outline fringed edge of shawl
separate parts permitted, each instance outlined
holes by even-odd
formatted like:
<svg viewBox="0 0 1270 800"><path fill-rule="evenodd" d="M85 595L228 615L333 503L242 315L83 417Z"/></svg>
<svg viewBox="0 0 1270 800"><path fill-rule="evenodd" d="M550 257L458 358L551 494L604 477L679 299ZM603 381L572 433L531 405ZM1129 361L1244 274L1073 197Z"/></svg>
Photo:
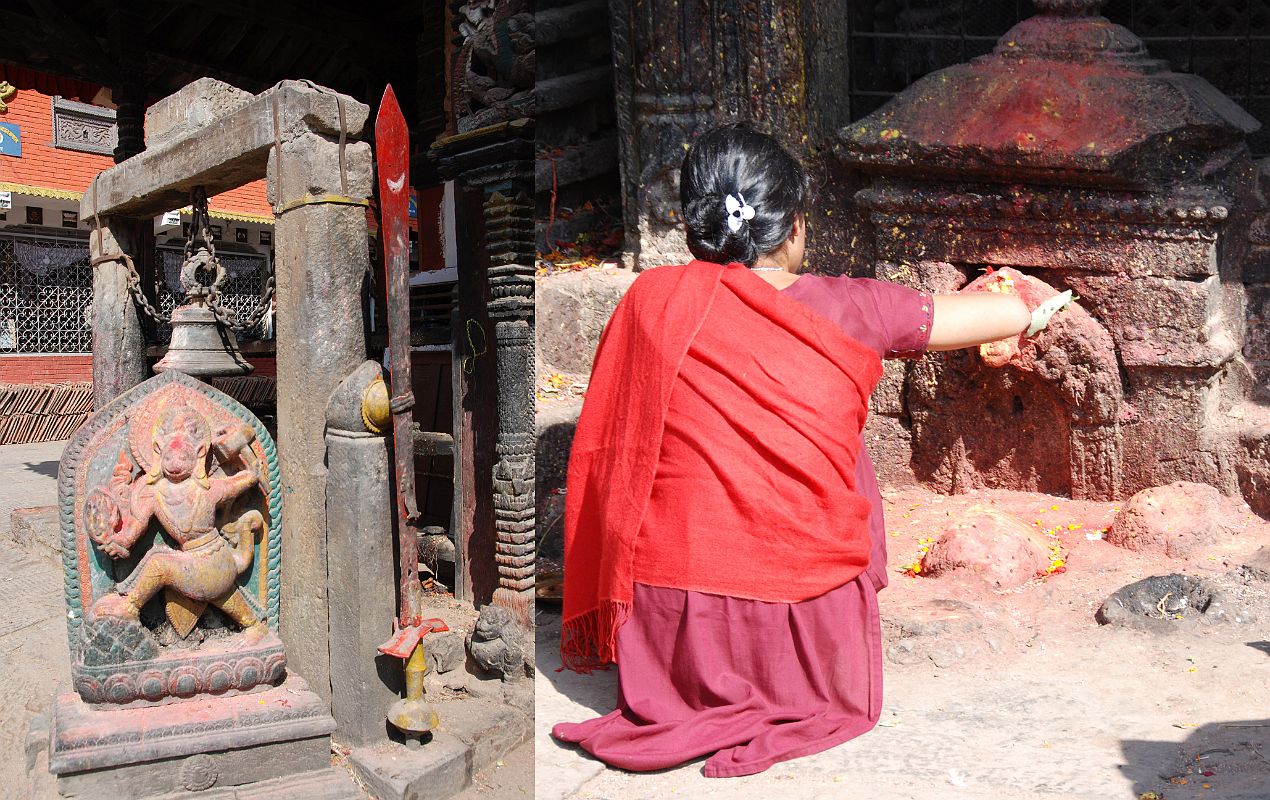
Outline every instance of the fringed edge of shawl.
<svg viewBox="0 0 1270 800"><path fill-rule="evenodd" d="M564 622L562 627L560 653L564 667L583 674L588 674L593 670L616 662L616 633L630 616L631 602L603 601L599 606Z"/></svg>

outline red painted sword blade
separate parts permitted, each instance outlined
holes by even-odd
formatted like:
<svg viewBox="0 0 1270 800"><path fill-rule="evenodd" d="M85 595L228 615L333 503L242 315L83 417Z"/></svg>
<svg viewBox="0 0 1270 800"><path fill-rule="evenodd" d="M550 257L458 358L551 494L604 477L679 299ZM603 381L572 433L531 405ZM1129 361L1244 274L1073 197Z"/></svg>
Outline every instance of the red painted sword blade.
<svg viewBox="0 0 1270 800"><path fill-rule="evenodd" d="M406 396L411 392L409 294L409 134L405 119L390 84L385 90L375 124L375 141L388 320L390 397ZM415 492L411 414L408 410L393 415L393 432L399 529L400 593L400 622L404 626L413 624L421 614L421 590L418 577L417 513Z"/></svg>

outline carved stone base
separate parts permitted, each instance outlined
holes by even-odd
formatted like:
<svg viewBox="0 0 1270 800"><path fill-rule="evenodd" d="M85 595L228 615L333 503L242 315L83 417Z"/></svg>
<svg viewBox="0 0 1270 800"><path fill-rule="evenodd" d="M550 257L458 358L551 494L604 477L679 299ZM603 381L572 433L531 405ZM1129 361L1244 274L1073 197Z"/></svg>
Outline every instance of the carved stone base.
<svg viewBox="0 0 1270 800"><path fill-rule="evenodd" d="M261 685L278 683L286 673L286 658L281 641L271 631L258 642L244 646L241 635L227 638L224 645L208 646L195 650L173 650L145 660L127 661L121 664L85 664L82 655L72 666L74 688L85 702L122 704L137 701L157 701L171 697L189 698L201 694L219 694L248 690Z"/></svg>
<svg viewBox="0 0 1270 800"><path fill-rule="evenodd" d="M150 797L169 793L202 791L214 787L237 786L324 770L330 766L330 734L336 725L320 698L298 676L292 675L279 686L264 691L233 696L203 697L156 706L125 708L87 704L74 692L66 692L55 699L50 734L49 770L58 776L59 793L87 800ZM318 794L322 797L359 796L351 792Z"/></svg>

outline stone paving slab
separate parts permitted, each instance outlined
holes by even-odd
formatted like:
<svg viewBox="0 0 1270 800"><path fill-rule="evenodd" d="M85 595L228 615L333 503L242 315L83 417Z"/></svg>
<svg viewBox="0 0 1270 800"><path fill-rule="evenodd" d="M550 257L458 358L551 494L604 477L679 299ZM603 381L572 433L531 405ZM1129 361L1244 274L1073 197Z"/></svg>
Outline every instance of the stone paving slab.
<svg viewBox="0 0 1270 800"><path fill-rule="evenodd" d="M8 540L11 515L14 509L56 505L58 463L66 443L59 441L42 443L0 446L0 539Z"/></svg>

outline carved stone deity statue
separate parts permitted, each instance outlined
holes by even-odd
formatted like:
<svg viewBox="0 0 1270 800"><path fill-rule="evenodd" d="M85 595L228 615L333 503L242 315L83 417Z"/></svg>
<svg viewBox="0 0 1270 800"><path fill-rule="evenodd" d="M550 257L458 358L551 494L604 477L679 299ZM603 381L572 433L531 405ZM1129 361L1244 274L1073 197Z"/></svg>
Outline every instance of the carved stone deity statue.
<svg viewBox="0 0 1270 800"><path fill-rule="evenodd" d="M75 688L86 701L122 703L248 689L283 678L286 659L276 635L278 563L277 530L280 507L276 484L277 466L273 444L261 422L225 394L178 372L166 372L127 392L93 417L68 445L59 479L65 552Z"/></svg>

